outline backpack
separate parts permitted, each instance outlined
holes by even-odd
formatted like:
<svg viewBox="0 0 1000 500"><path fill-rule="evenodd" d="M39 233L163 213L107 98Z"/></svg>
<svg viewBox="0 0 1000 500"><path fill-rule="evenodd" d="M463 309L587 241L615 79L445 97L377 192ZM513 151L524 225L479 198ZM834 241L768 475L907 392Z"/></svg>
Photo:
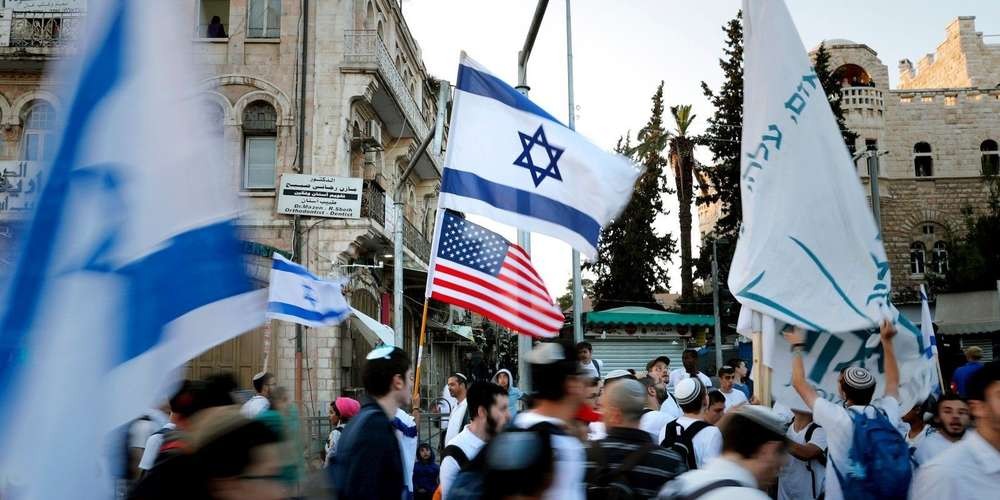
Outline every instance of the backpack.
<svg viewBox="0 0 1000 500"><path fill-rule="evenodd" d="M731 479L723 479L711 482L687 494L681 494L678 492L669 491L665 494L658 496L659 500L697 500L708 493L717 489L728 487L744 487L742 483Z"/></svg>
<svg viewBox="0 0 1000 500"><path fill-rule="evenodd" d="M453 482L448 494L449 500L478 500L482 498L484 493L484 484L486 468L486 457L493 441L491 439L467 465L463 467ZM565 435L564 431L557 426L549 422L539 422L526 429L517 428L510 424L502 433L523 432L533 432L541 434L546 439L550 439L554 435Z"/></svg>
<svg viewBox="0 0 1000 500"><path fill-rule="evenodd" d="M818 498L818 493L816 490L816 480L814 471L811 464L812 460L807 460L805 463L805 467L810 473L813 498ZM808 444L816 429L822 427L812 421L807 428L804 439L805 444ZM823 449L820 457L814 459L823 465L827 465L827 450Z"/></svg>
<svg viewBox="0 0 1000 500"><path fill-rule="evenodd" d="M697 469L695 450L693 444L693 440L696 434L705 428L712 426L705 421L694 421L686 430L675 420L667 424L665 431L665 437L661 444L662 447L672 450L681 455L687 463L689 470Z"/></svg>
<svg viewBox="0 0 1000 500"><path fill-rule="evenodd" d="M847 464L838 465L831 461L843 491L843 496L852 500L873 499L906 499L912 477L908 446L902 435L892 424L883 410L876 407L876 415L870 418L863 412L849 410L853 425L853 434L851 447L848 453Z"/></svg>
<svg viewBox="0 0 1000 500"><path fill-rule="evenodd" d="M638 449L625 456L622 462L618 467L611 469L607 461L606 453L599 443L593 442L587 449L587 460L595 462L597 466L592 476L586 479L587 491L586 496L588 500L629 500L637 498L626 476L647 456L649 452L657 447L653 442L647 443Z"/></svg>
<svg viewBox="0 0 1000 500"><path fill-rule="evenodd" d="M470 461L465 452L461 448L456 445L449 445L444 448L441 459L443 463L445 457L450 457L454 459L458 465L460 470L466 469L470 462Z"/></svg>

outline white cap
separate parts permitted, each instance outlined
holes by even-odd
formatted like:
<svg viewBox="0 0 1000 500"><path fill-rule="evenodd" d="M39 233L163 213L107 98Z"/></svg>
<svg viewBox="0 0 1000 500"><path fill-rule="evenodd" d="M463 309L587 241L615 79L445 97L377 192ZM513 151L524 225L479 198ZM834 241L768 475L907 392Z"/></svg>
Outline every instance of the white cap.
<svg viewBox="0 0 1000 500"><path fill-rule="evenodd" d="M616 369L609 372L605 378L605 382L625 377L632 377L632 374L626 370L622 369Z"/></svg>
<svg viewBox="0 0 1000 500"><path fill-rule="evenodd" d="M702 393L702 383L696 378L690 378L680 381L675 388L674 395L677 401L681 406L695 401Z"/></svg>

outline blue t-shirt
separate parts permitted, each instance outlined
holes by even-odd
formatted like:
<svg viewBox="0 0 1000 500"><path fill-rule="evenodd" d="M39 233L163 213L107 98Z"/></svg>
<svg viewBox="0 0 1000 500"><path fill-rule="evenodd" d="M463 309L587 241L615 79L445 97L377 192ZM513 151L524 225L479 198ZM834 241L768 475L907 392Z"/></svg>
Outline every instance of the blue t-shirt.
<svg viewBox="0 0 1000 500"><path fill-rule="evenodd" d="M971 362L971 361L956 369L951 380L955 383L959 395L964 398L968 397L966 390L969 379L984 366L982 362Z"/></svg>

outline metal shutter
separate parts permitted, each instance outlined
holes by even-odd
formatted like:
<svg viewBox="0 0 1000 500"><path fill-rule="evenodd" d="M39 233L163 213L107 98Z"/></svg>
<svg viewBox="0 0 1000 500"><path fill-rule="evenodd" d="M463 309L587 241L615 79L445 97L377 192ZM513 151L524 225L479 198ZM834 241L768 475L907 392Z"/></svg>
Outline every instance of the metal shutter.
<svg viewBox="0 0 1000 500"><path fill-rule="evenodd" d="M961 347L964 348L972 346L979 346L983 351L982 361L986 362L993 360L993 339L989 337L968 337L964 336L961 340Z"/></svg>
<svg viewBox="0 0 1000 500"><path fill-rule="evenodd" d="M671 361L670 368L674 369L681 366L681 354L686 346L686 341L679 339L675 345L669 340L637 339L587 339L594 346L593 357L603 362L603 375L607 375L611 370L620 369L633 369L639 372L644 372L646 364L649 360L661 355L667 355Z"/></svg>

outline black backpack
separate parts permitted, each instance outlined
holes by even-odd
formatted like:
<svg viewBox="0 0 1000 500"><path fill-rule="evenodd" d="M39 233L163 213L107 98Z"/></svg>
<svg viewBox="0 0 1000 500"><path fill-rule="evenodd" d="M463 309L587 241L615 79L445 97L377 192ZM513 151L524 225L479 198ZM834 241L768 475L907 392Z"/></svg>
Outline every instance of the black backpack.
<svg viewBox="0 0 1000 500"><path fill-rule="evenodd" d="M687 463L689 470L697 469L695 450L693 444L693 440L696 434L705 428L712 426L704 421L695 421L690 426L685 429L675 420L667 424L665 431L665 437L660 446L674 451L681 455Z"/></svg>
<svg viewBox="0 0 1000 500"><path fill-rule="evenodd" d="M465 452L459 447L455 445L449 445L444 448L441 459L442 463L446 457L450 457L454 459L461 470L467 469L470 461Z"/></svg>
<svg viewBox="0 0 1000 500"><path fill-rule="evenodd" d="M659 496L659 500L695 500L699 499L706 494L718 489L728 487L744 487L741 483L735 480L727 479L722 479L707 484L687 494L681 494L675 491L669 491Z"/></svg>
<svg viewBox="0 0 1000 500"><path fill-rule="evenodd" d="M644 444L637 450L625 456L621 464L614 469L610 468L607 459L606 453L597 441L587 446L587 461L597 463L595 471L586 479L588 500L630 500L637 498L628 480L628 474L653 450L658 447L652 442Z"/></svg>
<svg viewBox="0 0 1000 500"><path fill-rule="evenodd" d="M815 473L811 464L812 460L807 460L805 463L806 469L810 472L812 491L813 489L813 498L817 498L816 483ZM812 421L807 428L804 440L804 444L808 444L816 429L822 427ZM827 462L827 450L823 449L821 456L815 459L825 466Z"/></svg>

